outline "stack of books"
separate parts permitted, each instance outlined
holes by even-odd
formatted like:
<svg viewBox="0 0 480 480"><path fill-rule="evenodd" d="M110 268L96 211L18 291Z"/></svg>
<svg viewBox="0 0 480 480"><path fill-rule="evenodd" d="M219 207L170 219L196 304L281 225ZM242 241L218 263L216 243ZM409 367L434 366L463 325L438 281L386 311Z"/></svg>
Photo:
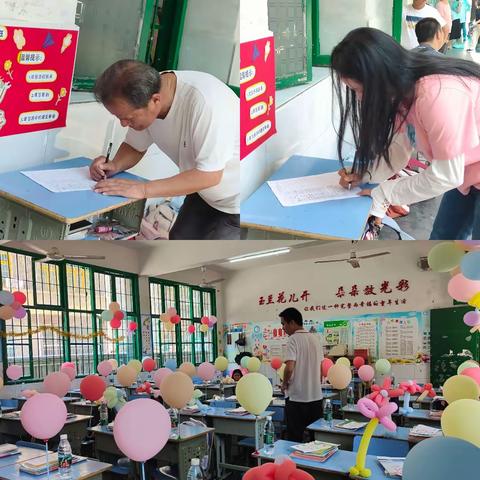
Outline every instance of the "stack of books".
<svg viewBox="0 0 480 480"><path fill-rule="evenodd" d="M428 426L419 424L414 427L410 429L409 434L410 436L430 438L430 437L442 435L442 430L438 428Z"/></svg>
<svg viewBox="0 0 480 480"><path fill-rule="evenodd" d="M238 407L238 408L226 410L225 413L231 415L235 415L240 416L249 415L249 412L247 411L242 407Z"/></svg>
<svg viewBox="0 0 480 480"><path fill-rule="evenodd" d="M338 428L355 431L364 428L367 424L369 422L359 422L351 420L345 420L333 426L336 428Z"/></svg>
<svg viewBox="0 0 480 480"><path fill-rule="evenodd" d="M0 446L0 458L6 457L20 453L19 452L19 450L17 446L13 444L3 444L1 445Z"/></svg>
<svg viewBox="0 0 480 480"><path fill-rule="evenodd" d="M52 472L58 469L58 457L57 453L54 453L49 456L48 465L46 460L46 456L39 457L31 459L21 464L20 465L20 471L27 473L31 475L45 475L48 471ZM87 457L72 456L72 464L75 464L87 460Z"/></svg>
<svg viewBox="0 0 480 480"><path fill-rule="evenodd" d="M316 461L323 463L334 454L337 452L339 445L331 443L319 441L315 441L304 444L293 445L294 452L290 455L296 459L300 459Z"/></svg>
<svg viewBox="0 0 480 480"><path fill-rule="evenodd" d="M380 457L380 456L376 458L383 468L386 476L397 478L402 478L403 472L403 467L405 458L395 457Z"/></svg>

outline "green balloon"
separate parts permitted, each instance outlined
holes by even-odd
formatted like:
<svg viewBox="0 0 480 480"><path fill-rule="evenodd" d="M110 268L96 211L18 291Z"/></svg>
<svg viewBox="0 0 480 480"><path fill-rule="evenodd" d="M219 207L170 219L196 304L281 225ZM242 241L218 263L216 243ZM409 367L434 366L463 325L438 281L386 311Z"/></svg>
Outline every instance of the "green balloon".
<svg viewBox="0 0 480 480"><path fill-rule="evenodd" d="M462 371L468 368L475 368L479 366L480 365L476 362L472 360L467 360L460 365L457 370L457 374L460 375Z"/></svg>
<svg viewBox="0 0 480 480"><path fill-rule="evenodd" d="M385 359L379 359L375 364L375 369L377 373L381 374L385 374L389 373L391 369L391 365L389 361Z"/></svg>
<svg viewBox="0 0 480 480"><path fill-rule="evenodd" d="M114 313L109 310L106 310L101 313L101 318L102 320L107 322L112 320L114 316Z"/></svg>
<svg viewBox="0 0 480 480"><path fill-rule="evenodd" d="M241 362L240 361L241 367L242 367L246 369L247 368L247 364L248 362L251 357L247 356L243 356L245 357L242 357Z"/></svg>
<svg viewBox="0 0 480 480"><path fill-rule="evenodd" d="M454 269L460 264L461 260L465 253L465 251L453 242L443 242L434 246L430 251L428 255L428 262L431 269L436 272L448 272Z"/></svg>

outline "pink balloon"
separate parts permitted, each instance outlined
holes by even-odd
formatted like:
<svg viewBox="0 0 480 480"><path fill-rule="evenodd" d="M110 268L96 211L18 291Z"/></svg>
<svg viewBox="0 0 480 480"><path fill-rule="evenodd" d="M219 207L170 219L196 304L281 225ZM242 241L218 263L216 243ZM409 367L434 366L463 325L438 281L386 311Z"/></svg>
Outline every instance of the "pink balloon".
<svg viewBox="0 0 480 480"><path fill-rule="evenodd" d="M480 241L476 240L469 240L471 241L465 240L456 240L455 242L466 250L471 251L480 249Z"/></svg>
<svg viewBox="0 0 480 480"><path fill-rule="evenodd" d="M137 323L132 321L133 322L129 322L128 326L128 330L131 332L135 332L136 331L138 327Z"/></svg>
<svg viewBox="0 0 480 480"><path fill-rule="evenodd" d="M463 318L464 323L469 326L472 327L480 323L480 313L476 310L472 311L470 311L465 314Z"/></svg>
<svg viewBox="0 0 480 480"><path fill-rule="evenodd" d="M480 281L469 280L461 274L458 274L451 278L448 284L448 292L451 297L458 301L462 301L467 302L478 292L480 292Z"/></svg>
<svg viewBox="0 0 480 480"><path fill-rule="evenodd" d="M71 379L66 373L60 372L49 373L45 378L43 382L43 388L45 393L50 393L57 396L61 398L65 397L69 390L71 385Z"/></svg>
<svg viewBox="0 0 480 480"><path fill-rule="evenodd" d="M11 306L14 311L15 311L21 308L22 306L23 305L19 302L15 301L9 306Z"/></svg>
<svg viewBox="0 0 480 480"><path fill-rule="evenodd" d="M64 362L61 367L62 368L66 367L70 367L76 370L76 367L74 363L72 362Z"/></svg>
<svg viewBox="0 0 480 480"><path fill-rule="evenodd" d="M166 444L169 438L171 431L171 422L170 417L165 408L157 401L150 399L137 399L137 400L129 402L118 412L115 419L113 432L116 444L121 451L129 458L137 462L144 462L150 459L160 452Z"/></svg>
<svg viewBox="0 0 480 480"><path fill-rule="evenodd" d="M216 371L214 365L208 362L203 362L205 363L200 364L197 369L197 374L201 379L205 381L209 381L213 379L215 375Z"/></svg>
<svg viewBox="0 0 480 480"><path fill-rule="evenodd" d="M23 369L21 366L17 365L11 365L7 368L6 373L7 377L12 380L15 381L22 377L23 375Z"/></svg>
<svg viewBox="0 0 480 480"><path fill-rule="evenodd" d="M193 325L189 325L188 328L188 333L193 334L195 331L195 326Z"/></svg>
<svg viewBox="0 0 480 480"><path fill-rule="evenodd" d="M169 375L173 373L169 368L159 368L153 375L153 379L157 387L160 388L160 386L163 380Z"/></svg>
<svg viewBox="0 0 480 480"><path fill-rule="evenodd" d="M358 356L353 359L353 363L354 367L358 369L365 364L365 359L362 357Z"/></svg>
<svg viewBox="0 0 480 480"><path fill-rule="evenodd" d="M182 318L178 315L174 315L170 318L170 322L173 324L177 324L180 323L181 319Z"/></svg>
<svg viewBox="0 0 480 480"><path fill-rule="evenodd" d="M176 308L172 307L171 307L167 309L166 313L168 317L171 317L176 315L177 313Z"/></svg>
<svg viewBox="0 0 480 480"><path fill-rule="evenodd" d="M64 366L66 367L62 367L60 371L68 376L72 382L74 380L76 376L76 372L75 368L68 366Z"/></svg>
<svg viewBox="0 0 480 480"><path fill-rule="evenodd" d="M121 320L115 318L110 321L110 325L112 329L119 329L121 326Z"/></svg>
<svg viewBox="0 0 480 480"><path fill-rule="evenodd" d="M27 314L26 310L22 307L20 307L20 308L14 311L13 317L17 319L23 319Z"/></svg>
<svg viewBox="0 0 480 480"><path fill-rule="evenodd" d="M205 316L204 315L201 319L201 324L208 325L209 321L209 317Z"/></svg>
<svg viewBox="0 0 480 480"><path fill-rule="evenodd" d="M475 380L480 387L480 367L470 367L472 368L467 368L463 370L462 369L461 375L464 375L469 377Z"/></svg>
<svg viewBox="0 0 480 480"><path fill-rule="evenodd" d="M20 420L23 427L31 436L37 439L46 441L59 433L62 429L67 419L67 409L63 400L57 396L50 393L39 393L28 399L23 406L20 415Z"/></svg>
<svg viewBox="0 0 480 480"><path fill-rule="evenodd" d="M218 319L214 316L213 315L209 317L210 322L214 325L215 324L217 323Z"/></svg>
<svg viewBox="0 0 480 480"><path fill-rule="evenodd" d="M112 373L113 369L112 365L108 360L104 360L98 364L97 369L98 373L104 377L106 377Z"/></svg>
<svg viewBox="0 0 480 480"><path fill-rule="evenodd" d="M328 358L324 358L321 365L322 376L325 377L326 377L330 368L334 364L332 360Z"/></svg>
<svg viewBox="0 0 480 480"><path fill-rule="evenodd" d="M374 368L372 366L368 365L362 365L358 370L358 375L361 380L365 382L369 382L370 381L374 378L375 372Z"/></svg>

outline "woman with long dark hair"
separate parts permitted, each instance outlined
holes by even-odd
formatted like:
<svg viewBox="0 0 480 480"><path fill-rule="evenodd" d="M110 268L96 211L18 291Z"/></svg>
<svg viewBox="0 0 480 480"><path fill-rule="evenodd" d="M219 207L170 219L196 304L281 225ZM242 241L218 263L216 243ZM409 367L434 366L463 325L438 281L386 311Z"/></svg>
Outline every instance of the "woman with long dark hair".
<svg viewBox="0 0 480 480"><path fill-rule="evenodd" d="M361 193L373 197L372 215L383 219L388 206L414 203L444 194L430 239L451 239L480 238L480 66L472 62L451 58L427 55L408 51L401 47L391 36L373 28L359 28L349 33L334 49L331 56L333 81L340 111L338 153L341 163L343 146L348 130L352 130L356 151L352 172L340 171L342 187L363 182L380 183L374 190L365 190ZM430 163L429 167L415 176L387 180L407 165L414 148L422 152Z"/></svg>

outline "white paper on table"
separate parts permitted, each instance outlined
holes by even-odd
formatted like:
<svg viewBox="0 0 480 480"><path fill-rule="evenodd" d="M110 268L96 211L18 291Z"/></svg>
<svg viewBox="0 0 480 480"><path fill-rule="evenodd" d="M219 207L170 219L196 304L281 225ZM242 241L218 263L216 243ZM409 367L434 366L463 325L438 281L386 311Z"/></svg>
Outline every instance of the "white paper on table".
<svg viewBox="0 0 480 480"><path fill-rule="evenodd" d="M335 172L329 173L288 179L269 181L267 183L279 201L284 207L344 199L357 197L357 194L362 190L358 187L355 187L350 190L345 189L339 185L340 176Z"/></svg>
<svg viewBox="0 0 480 480"><path fill-rule="evenodd" d="M98 183L91 179L88 166L83 167L33 171L22 171L21 173L43 187L54 193L93 190L93 187Z"/></svg>

